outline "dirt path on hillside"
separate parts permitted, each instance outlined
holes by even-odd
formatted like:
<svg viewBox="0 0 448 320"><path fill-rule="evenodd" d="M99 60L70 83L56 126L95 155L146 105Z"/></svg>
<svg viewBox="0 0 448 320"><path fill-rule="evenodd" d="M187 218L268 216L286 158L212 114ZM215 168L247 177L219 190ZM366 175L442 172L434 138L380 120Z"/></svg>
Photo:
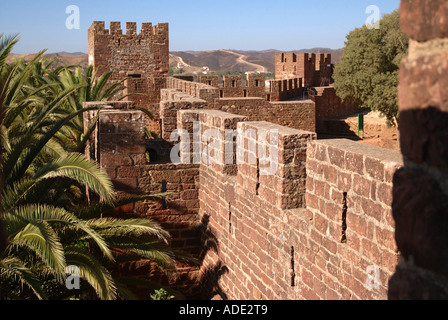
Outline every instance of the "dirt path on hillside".
<svg viewBox="0 0 448 320"><path fill-rule="evenodd" d="M224 52L238 56L237 62L242 64L246 64L256 68L254 71L259 72L267 72L267 68L264 67L264 66L252 63L247 61L247 56L234 52L227 50L221 49L220 51Z"/></svg>
<svg viewBox="0 0 448 320"><path fill-rule="evenodd" d="M202 72L202 68L200 67L195 67L190 65L184 61L182 57L174 55L175 54L170 54L170 59L174 59L175 62L180 64L184 70L184 73L192 73L197 74Z"/></svg>

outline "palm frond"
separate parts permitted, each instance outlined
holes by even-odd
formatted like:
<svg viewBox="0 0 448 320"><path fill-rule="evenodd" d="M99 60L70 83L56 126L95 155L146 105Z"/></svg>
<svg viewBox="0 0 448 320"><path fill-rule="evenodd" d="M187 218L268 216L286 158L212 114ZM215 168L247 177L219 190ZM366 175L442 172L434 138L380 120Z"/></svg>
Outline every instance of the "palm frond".
<svg viewBox="0 0 448 320"><path fill-rule="evenodd" d="M79 276L88 282L95 291L99 298L103 300L112 300L116 299L116 287L113 278L107 269L85 249L78 247L73 246L66 248L66 256L67 264L75 266L79 269Z"/></svg>
<svg viewBox="0 0 448 320"><path fill-rule="evenodd" d="M33 134L32 129L27 132L24 137L20 139L19 146L15 148L11 154L8 154L4 164L4 177L7 182L11 183L22 177L35 158L37 157L42 149L49 140L52 139L59 130L72 119L81 113L96 109L98 107L90 107L78 111L60 120L51 127L39 141L35 146L27 146ZM16 165L22 154L24 149L28 147L31 151L25 156L20 166Z"/></svg>
<svg viewBox="0 0 448 320"><path fill-rule="evenodd" d="M93 203L86 207L77 209L77 216L82 219L87 219L85 220L97 218L104 214L106 214L116 209L129 204L147 200L159 200L172 194L173 193L162 193L160 194L144 195L132 197L128 197L117 200L111 203Z"/></svg>
<svg viewBox="0 0 448 320"><path fill-rule="evenodd" d="M65 261L65 257L63 247L56 232L44 221L35 221L27 224L25 227L12 237L10 237L10 248L26 247L31 250L45 262L47 266L49 266L54 273L56 278L60 280L64 279Z"/></svg>
<svg viewBox="0 0 448 320"><path fill-rule="evenodd" d="M102 168L98 167L96 163L86 159L84 155L73 153L59 159L42 167L34 176L34 180L38 181L40 180L61 177L72 179L86 186L102 197L106 203L114 200L114 192L112 183L106 172Z"/></svg>
<svg viewBox="0 0 448 320"><path fill-rule="evenodd" d="M7 58L15 45L19 40L20 39L19 34L10 35L5 37L3 33L1 34L0 35L0 67L4 65Z"/></svg>
<svg viewBox="0 0 448 320"><path fill-rule="evenodd" d="M145 237L143 236L155 237L163 242L167 243L170 238L170 234L166 231L157 223L149 219L123 219L125 220L110 218L102 218L98 219L90 220L87 223L88 226L96 230L101 235L104 237L112 237L110 236L119 237L132 234L135 237Z"/></svg>
<svg viewBox="0 0 448 320"><path fill-rule="evenodd" d="M13 211L5 214L3 218L7 227L7 231L11 238L14 238L29 225L38 225L42 223L48 224L51 223L61 223L78 231L82 231L85 235L85 237L95 242L95 243L101 251L110 261L114 261L114 258L107 244L102 237L94 230L87 225L85 221L80 220L76 216L62 208L58 208L50 206L37 204L35 205L21 206Z"/></svg>
<svg viewBox="0 0 448 320"><path fill-rule="evenodd" d="M30 269L26 267L22 261L16 257L8 256L1 260L0 261L0 275L1 283L0 290L5 290L6 285L7 283L11 284L15 287L24 288L22 287L27 287L32 290L32 291L39 300L42 300L47 298L46 294L42 287L42 283L41 282Z"/></svg>

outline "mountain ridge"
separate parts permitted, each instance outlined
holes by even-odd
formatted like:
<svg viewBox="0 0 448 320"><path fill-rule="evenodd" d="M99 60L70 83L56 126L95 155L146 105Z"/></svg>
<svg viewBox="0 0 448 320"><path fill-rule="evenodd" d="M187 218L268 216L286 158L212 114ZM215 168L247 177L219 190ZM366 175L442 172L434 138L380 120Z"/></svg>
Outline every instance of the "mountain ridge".
<svg viewBox="0 0 448 320"><path fill-rule="evenodd" d="M177 69L183 69L187 73L201 72L204 66L208 67L211 71L242 71L240 72L252 71L275 72L275 53L283 52L306 53L304 52L315 53L331 53L333 63L338 63L343 52L343 49L335 49L316 47L316 48L285 51L275 49L257 50L247 50L225 49L202 51L194 51L190 50L184 51L170 51L170 68ZM54 66L69 65L78 65L85 69L88 65L88 54L81 52L75 52L71 53L64 51L60 52L44 54L44 58L49 61L55 60ZM11 62L15 59L19 59L23 58L27 61L31 60L34 54L12 54L8 57L7 62Z"/></svg>

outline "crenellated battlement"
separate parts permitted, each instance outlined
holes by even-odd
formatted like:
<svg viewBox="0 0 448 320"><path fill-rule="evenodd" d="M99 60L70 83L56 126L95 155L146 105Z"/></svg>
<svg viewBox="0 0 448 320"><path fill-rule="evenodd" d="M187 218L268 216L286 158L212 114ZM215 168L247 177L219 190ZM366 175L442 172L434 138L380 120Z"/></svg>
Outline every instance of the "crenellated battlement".
<svg viewBox="0 0 448 320"><path fill-rule="evenodd" d="M137 32L137 22L126 22L126 32L127 33L123 34L123 30L121 27L121 22L114 21L110 22L110 28L106 29L104 21L94 21L88 31L93 31L93 33L101 35L133 35L146 36L164 35L168 36L168 23L160 23L156 25L146 22L141 24L140 32Z"/></svg>

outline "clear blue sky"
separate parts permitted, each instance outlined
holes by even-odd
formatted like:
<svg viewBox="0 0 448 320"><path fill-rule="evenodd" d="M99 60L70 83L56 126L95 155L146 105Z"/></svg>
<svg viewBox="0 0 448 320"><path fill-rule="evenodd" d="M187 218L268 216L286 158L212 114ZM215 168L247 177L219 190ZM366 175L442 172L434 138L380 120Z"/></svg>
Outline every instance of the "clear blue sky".
<svg viewBox="0 0 448 320"><path fill-rule="evenodd" d="M366 8L370 5L376 5L380 10L382 16L399 8L399 0L323 0L319 1L301 0L226 0L222 1L210 0L80 0L12 0L4 3L0 12L0 33L8 34L19 33L23 36L13 52L18 53L33 53L45 48L49 52L87 52L87 30L94 20L105 21L108 29L109 21L121 21L124 30L126 21L137 22L139 31L142 22L168 22L170 26L170 51L230 49L252 50L275 49L286 51L316 47L326 47L335 49L343 47L347 33L365 23L370 14L366 13ZM77 5L80 11L80 30L66 28L66 21L69 16L65 9L70 5Z"/></svg>

